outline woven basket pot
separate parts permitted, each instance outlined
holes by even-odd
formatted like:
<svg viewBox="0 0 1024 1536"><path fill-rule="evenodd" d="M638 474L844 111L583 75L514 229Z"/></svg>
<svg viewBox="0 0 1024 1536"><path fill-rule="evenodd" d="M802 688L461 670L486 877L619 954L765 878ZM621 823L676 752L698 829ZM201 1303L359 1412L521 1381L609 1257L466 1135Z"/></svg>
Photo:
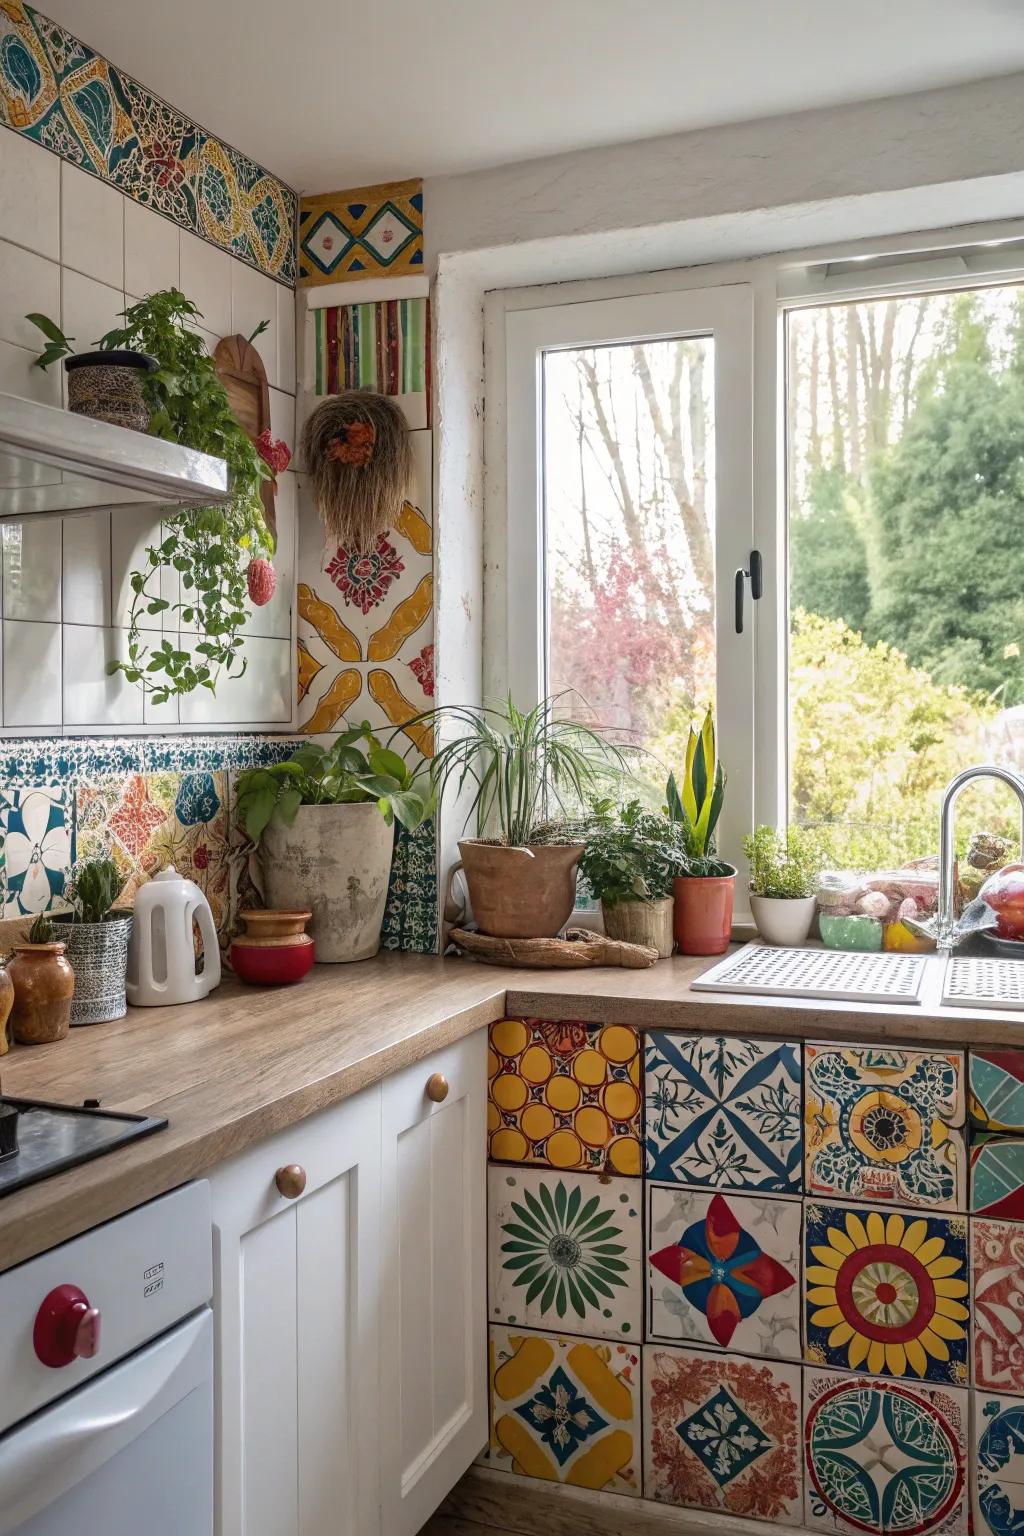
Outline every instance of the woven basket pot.
<svg viewBox="0 0 1024 1536"><path fill-rule="evenodd" d="M127 1010L125 987L128 950L133 918L129 913L108 918L100 923L78 923L54 921L54 926L66 948L66 956L74 971L75 983L71 1007L71 1026L101 1023L124 1017Z"/></svg>

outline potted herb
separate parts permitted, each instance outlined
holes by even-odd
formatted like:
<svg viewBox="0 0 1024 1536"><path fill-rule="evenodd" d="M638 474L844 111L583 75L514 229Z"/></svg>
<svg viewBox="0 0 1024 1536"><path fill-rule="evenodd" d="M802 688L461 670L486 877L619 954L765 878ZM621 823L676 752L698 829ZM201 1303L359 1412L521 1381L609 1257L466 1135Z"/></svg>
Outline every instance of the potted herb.
<svg viewBox="0 0 1024 1536"><path fill-rule="evenodd" d="M260 847L266 902L275 909L312 911L310 930L315 941L317 961L352 962L377 954L388 889L396 821L412 831L432 812L433 800L416 789L413 772L399 754L381 744L366 723L340 734L330 749L312 742L299 748L287 762L242 772L235 787L238 816L251 840Z"/></svg>
<svg viewBox="0 0 1024 1536"><path fill-rule="evenodd" d="M224 459L233 496L225 508L184 508L166 518L163 539L147 548L145 568L132 572L126 657L108 663L108 673L120 672L158 705L202 687L214 693L221 672L237 677L246 670L241 631L247 617L247 594L259 602L271 588L266 558L274 549L264 520L260 486L273 473L231 410L227 395L197 328L202 313L183 293L173 288L153 294L123 310L124 326L105 335L97 345L106 360L125 350L154 362L153 369L133 374L145 402L145 426L151 434ZM71 342L45 316L29 315L49 340L36 362L44 368L70 350ZM143 622L171 609L175 638L143 626ZM173 604L161 594L162 575L177 573L180 598ZM77 369L79 360L69 357L66 366Z"/></svg>
<svg viewBox="0 0 1024 1536"><path fill-rule="evenodd" d="M685 872L674 880L674 929L677 946L683 954L708 955L724 953L730 941L736 867L715 857L715 834L724 798L725 777L717 756L713 713L709 707L699 731L690 729L681 785L671 773L666 788L668 816L681 827L685 856Z"/></svg>
<svg viewBox="0 0 1024 1536"><path fill-rule="evenodd" d="M16 942L8 970L14 989L14 1001L10 1019L14 1041L26 1045L50 1043L66 1038L70 1029L71 1007L75 981L73 970L65 955L65 944L59 941L53 922L44 913L34 920L26 940Z"/></svg>
<svg viewBox="0 0 1024 1536"><path fill-rule="evenodd" d="M62 358L68 377L68 407L71 412L141 432L148 431L150 411L143 385L143 375L154 372L158 365L156 359L144 352L119 345L120 330L111 332L96 342L94 350L75 354L73 342L53 321L40 313L30 313L25 317L40 330L46 339L46 345L35 361L43 371Z"/></svg>
<svg viewBox="0 0 1024 1536"><path fill-rule="evenodd" d="M626 804L617 818L599 817L581 856L579 868L594 896L600 899L605 930L610 938L656 948L661 957L671 956L673 945L673 882L684 861L680 825L662 815L645 811L638 799Z"/></svg>
<svg viewBox="0 0 1024 1536"><path fill-rule="evenodd" d="M440 747L431 762L431 780L439 801L448 793L465 794L468 804L464 828L475 820L478 837L461 839L458 846L475 918L482 933L508 938L555 937L571 915L575 902L577 868L585 841L568 833L569 841L537 840L535 833L553 812L576 815L598 790L603 776L624 766L624 753L590 727L558 717L559 695L542 700L531 711L520 711L509 696L499 707L445 706L433 713L437 723L454 725L459 733Z"/></svg>
<svg viewBox="0 0 1024 1536"><path fill-rule="evenodd" d="M744 838L744 850L750 866L749 886L751 911L759 933L768 943L786 946L799 945L807 939L814 918L816 882L824 861L824 853L817 838L803 829L791 827L783 835L771 826L763 825Z"/></svg>
<svg viewBox="0 0 1024 1536"><path fill-rule="evenodd" d="M127 1010L125 986L129 943L133 921L131 913L112 911L125 882L114 861L108 857L98 857L76 864L64 894L71 905L71 913L55 915L53 925L64 946L76 978L71 1011L72 1026L100 1023L124 1017Z"/></svg>

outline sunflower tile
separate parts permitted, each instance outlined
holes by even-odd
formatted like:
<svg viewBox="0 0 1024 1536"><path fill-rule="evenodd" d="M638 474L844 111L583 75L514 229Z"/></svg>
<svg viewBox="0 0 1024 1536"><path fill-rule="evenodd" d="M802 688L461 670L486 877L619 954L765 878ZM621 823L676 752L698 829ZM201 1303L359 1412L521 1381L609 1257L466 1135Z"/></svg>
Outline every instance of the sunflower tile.
<svg viewBox="0 0 1024 1536"><path fill-rule="evenodd" d="M683 1339L754 1355L801 1359L801 1201L794 1199L756 1197L684 1190L674 1186L647 1185L648 1338L670 1341Z"/></svg>
<svg viewBox="0 0 1024 1536"><path fill-rule="evenodd" d="M807 1194L960 1210L966 1209L966 1175L964 1053L957 1051L916 1051L873 1045L808 1044L805 1049L806 1075L805 1108L806 1181Z"/></svg>
<svg viewBox="0 0 1024 1536"><path fill-rule="evenodd" d="M967 1536L969 1521L966 1487L969 1396L966 1390L917 1382L876 1380L804 1368L805 1528L833 1532L901 1533L905 1536Z"/></svg>
<svg viewBox="0 0 1024 1536"><path fill-rule="evenodd" d="M644 1497L670 1504L790 1525L801 1523L803 1481L800 1454L800 1366L650 1344L644 1348L645 1450Z"/></svg>
<svg viewBox="0 0 1024 1536"><path fill-rule="evenodd" d="M640 1445L639 1346L491 1326L490 1343L492 1435L488 1461L492 1467L584 1488L637 1496L640 1492Z"/></svg>
<svg viewBox="0 0 1024 1536"><path fill-rule="evenodd" d="M879 1210L808 1202L805 1209L805 1358L812 1363L902 1378L967 1384L969 1299L966 1219L958 1216L926 1216L914 1211Z"/></svg>
<svg viewBox="0 0 1024 1536"><path fill-rule="evenodd" d="M640 1339L642 1317L641 1216L637 1181L623 1178L600 1179L591 1175L492 1165L489 1170L489 1309L491 1320L535 1328L553 1328L594 1337Z"/></svg>
<svg viewBox="0 0 1024 1536"><path fill-rule="evenodd" d="M1021 1460L1021 1450L1024 1445L1024 1401L977 1390L974 1394L974 1439L975 1475L972 1479L973 1492L974 1532L979 1536L1017 1536L1024 1527L1024 1467Z"/></svg>
<svg viewBox="0 0 1024 1536"><path fill-rule="evenodd" d="M752 1041L717 1036L653 1033L647 1036L645 1078L647 1175L653 1179L693 1186L795 1193L800 1190L802 1151L800 1047L796 1044Z"/></svg>
<svg viewBox="0 0 1024 1536"><path fill-rule="evenodd" d="M1024 1227L1004 1221L976 1218L970 1221L971 1251L973 1371L975 1386L995 1391L1024 1394Z"/></svg>
<svg viewBox="0 0 1024 1536"><path fill-rule="evenodd" d="M490 1158L497 1162L539 1164L564 1170L587 1170L634 1177L640 1174L640 1113L641 1109L639 1035L633 1027L618 1025L594 1026L575 1021L549 1021L517 1018L498 1021L490 1027L488 1128Z"/></svg>

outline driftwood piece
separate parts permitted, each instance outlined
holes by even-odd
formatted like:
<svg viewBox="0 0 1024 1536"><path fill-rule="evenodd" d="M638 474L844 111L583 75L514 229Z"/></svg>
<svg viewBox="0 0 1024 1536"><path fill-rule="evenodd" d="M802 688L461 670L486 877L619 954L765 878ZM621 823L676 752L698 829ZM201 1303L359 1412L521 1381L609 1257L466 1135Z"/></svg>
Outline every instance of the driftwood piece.
<svg viewBox="0 0 1024 1536"><path fill-rule="evenodd" d="M541 969L565 969L611 966L638 969L649 968L659 959L657 948L615 941L587 929L567 928L564 938L504 939L456 928L448 936L460 949L487 963L513 965Z"/></svg>

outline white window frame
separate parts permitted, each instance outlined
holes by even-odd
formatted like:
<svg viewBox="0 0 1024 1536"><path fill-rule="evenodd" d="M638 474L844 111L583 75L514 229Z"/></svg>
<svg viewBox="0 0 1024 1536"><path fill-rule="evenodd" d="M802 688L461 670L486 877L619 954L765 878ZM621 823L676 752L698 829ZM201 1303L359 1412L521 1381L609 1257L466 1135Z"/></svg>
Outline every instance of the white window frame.
<svg viewBox="0 0 1024 1536"><path fill-rule="evenodd" d="M543 338L560 332L544 311L574 311L584 323L567 332L567 345L601 341L614 321L600 323L598 310L613 301L692 296L702 291L750 285L753 324L753 387L743 429L751 434L753 546L763 553L765 572L764 597L753 608L753 684L747 737L753 778L753 822L785 826L788 813L788 535L784 426L786 313L839 300L866 300L893 294L939 292L1024 281L1024 221L927 231L691 269L488 293L485 303L485 516L484 695L492 699L512 690L520 705L536 701L540 636L536 594L543 576L538 389L529 402L511 399L508 390L515 347L558 345ZM715 607L720 617L732 618L731 570L719 566ZM739 863L738 832L730 820L722 825L721 854ZM511 317L523 311L533 314L516 343ZM528 615L528 637L522 645L523 604ZM730 427L725 417L716 422L716 436ZM719 497L718 516L726 516L727 500ZM724 762L734 778L737 764ZM646 334L636 327L632 340Z"/></svg>

